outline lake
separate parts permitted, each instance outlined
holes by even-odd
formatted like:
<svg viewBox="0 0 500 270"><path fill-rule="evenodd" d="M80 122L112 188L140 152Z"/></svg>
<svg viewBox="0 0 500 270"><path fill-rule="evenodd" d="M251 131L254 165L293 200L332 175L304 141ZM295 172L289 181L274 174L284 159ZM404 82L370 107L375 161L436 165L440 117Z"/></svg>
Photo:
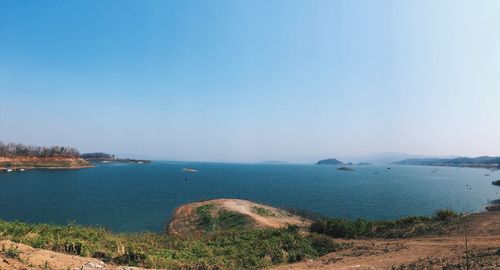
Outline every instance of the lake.
<svg viewBox="0 0 500 270"><path fill-rule="evenodd" d="M440 208L451 208L457 211L478 211L491 200L500 198L500 187L492 186L491 182L500 178L500 172L483 169L444 167L396 166L352 166L355 171L338 171L335 167L310 165L261 165L206 163L181 163L157 161L150 164L99 164L95 168L75 170L33 170L22 172L0 173L0 219L61 224L66 224L70 221L85 225L103 226L115 232L162 231L177 206L199 200L215 198L237 198L255 201L279 207L286 207L312 211L331 217L382 219L393 219L410 215L428 215ZM196 168L198 173L183 172L182 168Z"/></svg>

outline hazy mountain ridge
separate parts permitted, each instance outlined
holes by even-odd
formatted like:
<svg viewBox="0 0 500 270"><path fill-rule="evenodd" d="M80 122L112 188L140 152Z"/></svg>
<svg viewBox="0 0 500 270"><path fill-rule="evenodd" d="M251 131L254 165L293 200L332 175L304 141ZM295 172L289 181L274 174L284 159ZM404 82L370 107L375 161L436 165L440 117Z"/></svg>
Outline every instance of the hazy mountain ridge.
<svg viewBox="0 0 500 270"><path fill-rule="evenodd" d="M466 157L450 158L421 158L407 159L395 162L393 164L402 165L412 165L435 166L445 166L468 167L477 167L496 168L500 168L500 157L479 156L481 157L470 158Z"/></svg>

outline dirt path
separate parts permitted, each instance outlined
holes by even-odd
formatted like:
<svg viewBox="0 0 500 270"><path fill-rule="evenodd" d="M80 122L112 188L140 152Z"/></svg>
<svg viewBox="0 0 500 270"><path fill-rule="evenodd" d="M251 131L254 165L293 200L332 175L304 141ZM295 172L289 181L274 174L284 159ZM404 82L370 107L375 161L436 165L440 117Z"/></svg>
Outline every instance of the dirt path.
<svg viewBox="0 0 500 270"><path fill-rule="evenodd" d="M463 231L463 227L449 229L449 236L439 237L427 237L391 240L387 239L352 240L337 240L352 243L352 248L328 254L315 260L271 268L276 270L295 269L326 269L330 270L343 269L381 269L385 270L402 265L416 264L415 268L404 268L408 269L441 269L446 265L458 265L464 262L465 249ZM478 268L470 269L500 269L500 223L500 212L490 213L471 214L468 223L468 247L472 254L479 254L470 261L480 262ZM425 260L430 261L429 265L434 265L435 268L423 264ZM492 254L487 253L492 250Z"/></svg>
<svg viewBox="0 0 500 270"><path fill-rule="evenodd" d="M409 240L367 240L353 241L353 247L349 249L328 254L314 261L310 261L276 267L271 269L279 270L290 269L326 269L330 270L351 269L381 269L385 270L395 266L410 264L426 258L440 259L447 258L460 258L465 254L464 239L460 237L447 237L443 238L429 238ZM471 237L468 242L470 250L480 250L492 247L500 247L500 236L493 237Z"/></svg>
<svg viewBox="0 0 500 270"><path fill-rule="evenodd" d="M241 213L251 218L255 221L257 225L261 227L265 227L278 228L286 226L287 224L296 225L302 227L309 226L310 222L304 219L297 216L292 215L287 212L268 206L254 203L249 201L243 200L230 199L222 201L221 207L227 210ZM271 215L261 215L255 212L254 207L259 207L265 209Z"/></svg>

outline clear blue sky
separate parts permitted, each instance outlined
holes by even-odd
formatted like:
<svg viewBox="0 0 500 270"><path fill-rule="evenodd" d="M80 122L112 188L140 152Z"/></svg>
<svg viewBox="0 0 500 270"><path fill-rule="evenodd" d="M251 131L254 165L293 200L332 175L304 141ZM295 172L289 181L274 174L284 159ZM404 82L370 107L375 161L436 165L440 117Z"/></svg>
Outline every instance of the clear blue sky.
<svg viewBox="0 0 500 270"><path fill-rule="evenodd" d="M135 157L178 160L254 162L264 160L312 161L324 157L394 152L433 155L500 155L500 1L232 1L30 1L0 0L0 141L42 145L62 144L77 147L81 152L102 151Z"/></svg>

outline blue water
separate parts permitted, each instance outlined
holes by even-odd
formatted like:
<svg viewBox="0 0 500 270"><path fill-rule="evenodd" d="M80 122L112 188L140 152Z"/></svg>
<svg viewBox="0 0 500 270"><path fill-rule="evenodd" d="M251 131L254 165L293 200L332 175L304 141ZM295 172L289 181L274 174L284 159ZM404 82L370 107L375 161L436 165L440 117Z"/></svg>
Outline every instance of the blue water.
<svg viewBox="0 0 500 270"><path fill-rule="evenodd" d="M389 171L386 166L370 166L356 167L354 172L338 171L334 167L309 165L257 165L194 163L171 163L158 161L150 164L103 164L91 169L71 170L34 170L22 172L0 173L0 219L62 224L74 221L79 224L103 226L114 231L163 231L175 207L192 201L214 198L241 198L277 206L309 210L333 217L381 219L392 219L409 215L428 215L439 208L450 208L460 211L478 211L490 200L500 198L500 187L492 186L490 182L500 178L500 171L493 172L483 169L411 166L392 166ZM181 170L186 167L199 169L198 173L186 173Z"/></svg>

